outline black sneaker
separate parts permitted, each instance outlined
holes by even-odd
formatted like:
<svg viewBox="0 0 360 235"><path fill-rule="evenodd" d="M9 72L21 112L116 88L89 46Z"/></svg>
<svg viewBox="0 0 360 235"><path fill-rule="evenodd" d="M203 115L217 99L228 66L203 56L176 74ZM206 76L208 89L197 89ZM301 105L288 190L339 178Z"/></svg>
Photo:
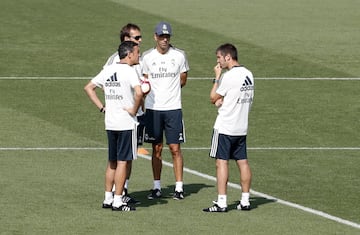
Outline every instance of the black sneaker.
<svg viewBox="0 0 360 235"><path fill-rule="evenodd" d="M161 198L162 194L161 195L161 190L159 189L154 189L150 190L151 193L146 197L150 200L152 200L157 198Z"/></svg>
<svg viewBox="0 0 360 235"><path fill-rule="evenodd" d="M175 191L173 197L174 200L180 200L184 199L184 194L181 190L181 192L179 191Z"/></svg>
<svg viewBox="0 0 360 235"><path fill-rule="evenodd" d="M108 204L104 203L102 204L102 208L107 209L108 209L112 208L112 204Z"/></svg>
<svg viewBox="0 0 360 235"><path fill-rule="evenodd" d="M140 204L140 201L137 200L133 198L128 194L126 196L125 194L122 198L122 200L124 203L131 204Z"/></svg>
<svg viewBox="0 0 360 235"><path fill-rule="evenodd" d="M239 200L239 204L235 207L239 210L242 210L247 211L251 210L250 204L248 205L243 206Z"/></svg>
<svg viewBox="0 0 360 235"><path fill-rule="evenodd" d="M220 207L216 204L214 204L214 205L208 208L203 209L204 212L227 212L227 210L228 212L227 207Z"/></svg>
<svg viewBox="0 0 360 235"><path fill-rule="evenodd" d="M134 207L132 207L126 204L123 205L119 206L121 207L112 207L112 211L134 211L137 209Z"/></svg>

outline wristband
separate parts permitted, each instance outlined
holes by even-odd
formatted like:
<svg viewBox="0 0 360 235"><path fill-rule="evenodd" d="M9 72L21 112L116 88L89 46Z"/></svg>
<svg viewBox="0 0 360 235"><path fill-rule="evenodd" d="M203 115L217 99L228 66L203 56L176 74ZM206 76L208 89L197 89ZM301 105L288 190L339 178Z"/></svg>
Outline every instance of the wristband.
<svg viewBox="0 0 360 235"><path fill-rule="evenodd" d="M213 83L219 83L219 80L217 79L213 79Z"/></svg>
<svg viewBox="0 0 360 235"><path fill-rule="evenodd" d="M100 110L101 113L105 112L105 107L102 107Z"/></svg>

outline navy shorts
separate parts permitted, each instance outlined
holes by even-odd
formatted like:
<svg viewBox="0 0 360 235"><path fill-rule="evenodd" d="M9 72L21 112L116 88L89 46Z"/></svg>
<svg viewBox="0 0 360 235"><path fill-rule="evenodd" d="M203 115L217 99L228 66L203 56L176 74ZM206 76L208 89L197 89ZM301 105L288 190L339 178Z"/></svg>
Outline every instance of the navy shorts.
<svg viewBox="0 0 360 235"><path fill-rule="evenodd" d="M184 125L182 117L182 110L180 109L176 110L164 111L151 110L147 109L145 115L145 139L144 137L145 142L150 143L158 144L163 142L163 135L165 131L166 144L177 144L185 142L185 136Z"/></svg>
<svg viewBox="0 0 360 235"><path fill-rule="evenodd" d="M109 161L130 161L136 159L137 155L137 145L136 130L132 130L118 131L107 130L108 142L108 157Z"/></svg>
<svg viewBox="0 0 360 235"><path fill-rule="evenodd" d="M210 157L218 159L227 160L233 159L236 160L240 160L247 159L246 138L246 136L231 136L223 134L219 134L217 130L216 131L214 128L212 137L210 153Z"/></svg>

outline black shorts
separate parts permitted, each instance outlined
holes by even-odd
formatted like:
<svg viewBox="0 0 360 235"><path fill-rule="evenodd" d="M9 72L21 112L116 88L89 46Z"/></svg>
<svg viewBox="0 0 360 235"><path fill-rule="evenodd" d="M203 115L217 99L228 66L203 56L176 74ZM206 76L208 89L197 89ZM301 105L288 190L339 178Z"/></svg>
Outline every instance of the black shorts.
<svg viewBox="0 0 360 235"><path fill-rule="evenodd" d="M236 160L240 160L247 159L247 155L246 136L231 136L223 134L219 134L217 130L216 131L214 128L212 137L210 153L210 157L218 159L228 160L232 159Z"/></svg>
<svg viewBox="0 0 360 235"><path fill-rule="evenodd" d="M182 110L180 109L176 110L164 111L151 110L147 109L145 115L145 139L144 137L145 142L150 143L158 144L163 142L163 134L165 131L166 144L177 144L185 142L185 136L184 125L182 117Z"/></svg>
<svg viewBox="0 0 360 235"><path fill-rule="evenodd" d="M136 159L137 155L137 145L136 130L132 130L118 131L107 130L108 142L108 157L109 161L130 161Z"/></svg>

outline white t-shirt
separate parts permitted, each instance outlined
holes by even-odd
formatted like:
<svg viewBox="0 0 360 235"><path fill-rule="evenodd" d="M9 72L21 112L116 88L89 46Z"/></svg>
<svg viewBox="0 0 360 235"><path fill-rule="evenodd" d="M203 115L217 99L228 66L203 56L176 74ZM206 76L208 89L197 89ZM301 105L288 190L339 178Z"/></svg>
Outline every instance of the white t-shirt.
<svg viewBox="0 0 360 235"><path fill-rule="evenodd" d="M224 97L223 99L223 103L218 110L218 114L213 128L216 129L222 134L237 136L242 136L247 135L248 125L248 117L254 97L254 79L252 73L246 68L241 66L237 66L224 73L220 80L219 86L216 93Z"/></svg>
<svg viewBox="0 0 360 235"><path fill-rule="evenodd" d="M107 67L107 66L115 64L120 63L120 60L118 52L116 52L110 56L104 65L103 68ZM141 57L138 64L132 66L136 71L140 80L144 80L143 75L141 69Z"/></svg>
<svg viewBox="0 0 360 235"><path fill-rule="evenodd" d="M120 60L118 52L116 52L110 56L104 65L103 68L104 69L108 66L120 63ZM141 60L139 60L139 64L133 65L132 66L135 70L138 76L138 78L140 81L140 82L144 80L143 74L142 73L141 64ZM144 113L141 107L138 109L137 116L140 116L144 114Z"/></svg>
<svg viewBox="0 0 360 235"><path fill-rule="evenodd" d="M181 85L180 74L189 71L189 66L184 52L171 46L166 54L159 53L155 47L143 53L142 60L142 70L143 74L147 74L151 87L150 93L146 96L145 103L145 108L148 109L163 111L168 110L182 109L181 98Z"/></svg>
<svg viewBox="0 0 360 235"><path fill-rule="evenodd" d="M137 123L136 117L132 117L124 108L130 108L134 105L135 101L134 96L134 87L140 84L137 73L136 73L135 69L127 64L114 64L105 67L102 71L91 80L96 86L102 88L104 92L105 98L105 104L106 108L105 117L105 129L118 131L125 130L134 130Z"/></svg>

